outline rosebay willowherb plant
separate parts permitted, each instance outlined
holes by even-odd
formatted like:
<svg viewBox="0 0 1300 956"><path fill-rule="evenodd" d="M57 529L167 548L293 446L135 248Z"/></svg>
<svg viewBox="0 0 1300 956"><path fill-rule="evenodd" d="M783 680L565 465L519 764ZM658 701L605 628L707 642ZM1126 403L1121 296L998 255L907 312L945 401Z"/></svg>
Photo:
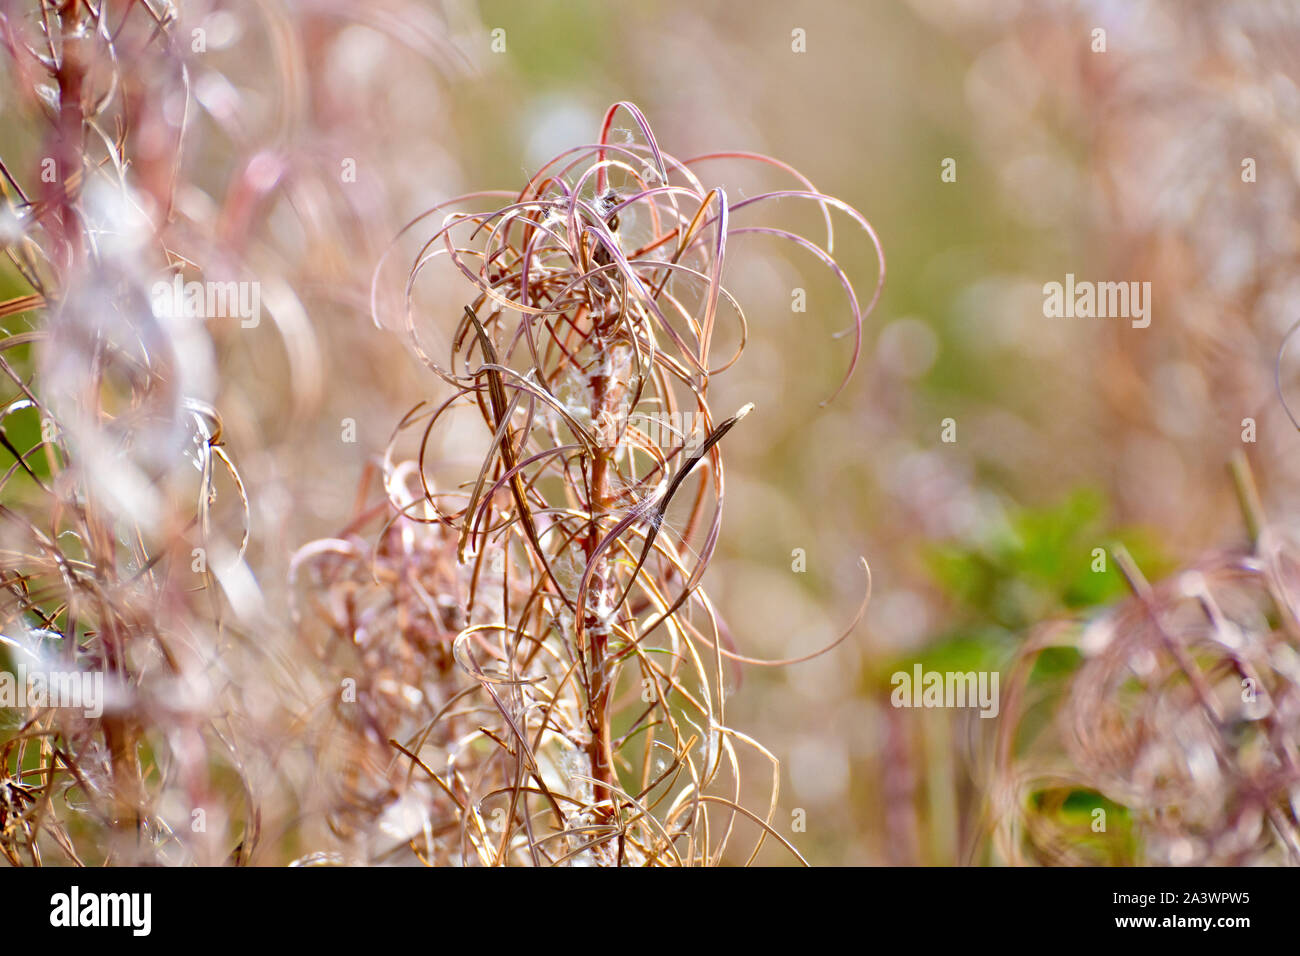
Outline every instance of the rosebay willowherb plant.
<svg viewBox="0 0 1300 956"><path fill-rule="evenodd" d="M1300 861L1300 661L1300 548L1293 525L1263 521L1251 475L1240 457L1235 471L1253 540L1251 547L1208 554L1169 580L1150 585L1124 550L1114 555L1135 596L1089 621L1052 621L1034 630L1017 655L1008 683L1004 719L999 728L991 794L995 844L1002 858L1012 864L1087 865L1293 865ZM1079 662L1059 684L1041 677L1060 668L1061 653Z"/></svg>
<svg viewBox="0 0 1300 956"><path fill-rule="evenodd" d="M0 303L0 382L0 441L10 459L0 474L0 700L6 722L0 740L0 853L11 865L245 862L260 826L230 713L243 707L233 683L255 689L256 655L243 647L216 579L241 580L248 536L247 501L241 479L222 444L223 421L210 402L214 375L210 339L201 323L155 311L149 293L152 281L175 265L162 237L176 182L176 153L159 147L132 169L142 129L155 146L169 142L162 100L185 88L184 70L167 32L173 18L133 4L110 29L105 6L69 3L3 7L4 51L12 79L5 110L15 123L33 112L48 124L42 151L15 164L0 161L0 242L24 293ZM119 71L120 58L135 63L139 72Z"/></svg>
<svg viewBox="0 0 1300 956"><path fill-rule="evenodd" d="M752 860L769 839L799 855L774 824L781 770L771 751L727 723L727 686L739 664L765 664L740 654L700 583L720 538L724 486L721 448L751 406L718 415L708 402L711 380L738 360L748 332L741 304L722 278L738 236L787 239L833 273L847 295L856 362L864 317L877 300L884 275L883 254L867 220L784 164L749 153L717 153L682 161L662 151L640 110L624 102L607 111L597 143L570 149L545 164L519 192L480 192L443 203L407 225L403 239L425 230L393 320L386 285L393 249L377 268L371 306L378 325L404 325L415 353L450 389L445 400L415 408L400 426L382 472L387 501L361 513L345 535L306 546L294 563L302 619L324 624L323 656L353 653L336 711L351 733L333 824L358 859L390 858L405 846L426 862L477 864L697 865ZM833 220L840 215L864 231L879 265L874 294L864 306L835 256ZM482 422L483 457L462 482L438 474L440 436L466 408ZM722 162L761 164L791 185L735 201L704 175ZM794 231L743 222L750 212L776 205L811 207L825 223L825 245ZM417 306L416 286L436 267L459 277L462 303ZM760 768L768 799L750 807L741 791L752 764ZM397 438L419 439L411 461L397 455ZM713 346L725 327L734 345L719 360ZM373 545L359 536L368 521L382 525ZM614 136L621 109L635 127ZM450 354L435 357L440 324ZM741 832L751 834L742 850L727 852Z"/></svg>

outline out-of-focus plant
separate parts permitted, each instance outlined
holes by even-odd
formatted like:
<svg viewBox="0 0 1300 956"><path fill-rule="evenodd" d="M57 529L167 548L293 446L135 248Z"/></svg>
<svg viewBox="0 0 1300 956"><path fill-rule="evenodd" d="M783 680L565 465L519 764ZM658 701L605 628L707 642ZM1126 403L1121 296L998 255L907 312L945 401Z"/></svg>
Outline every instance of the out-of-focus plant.
<svg viewBox="0 0 1300 956"><path fill-rule="evenodd" d="M1077 489L1055 504L1010 509L1003 519L964 539L930 545L925 550L926 565L942 600L951 607L951 626L931 636L923 648L876 661L865 678L867 692L887 706L893 688L891 678L898 672L911 674L914 668L940 673L1002 672L1022 646L1026 631L1043 620L1087 616L1122 596L1126 584L1107 549L1120 546L1155 572L1168 564L1145 532L1132 528L1114 528L1108 519L1103 498L1092 489ZM897 863L979 861L989 834L987 791L995 724L969 712L936 711L923 721L907 721L890 709L886 713L893 766L885 766L883 797L893 818L910 821L899 830L915 830L910 847L905 839L894 848ZM1078 653L1057 649L1039 658L1032 685L1040 692L1069 675L1078 663ZM923 772L916 775L927 788L951 787L943 799L958 822L927 820L910 776L913 765ZM947 847L941 834L951 831L954 843ZM1058 794L1070 809L1072 792ZM1013 718L1000 714L999 723Z"/></svg>
<svg viewBox="0 0 1300 956"><path fill-rule="evenodd" d="M756 827L751 861L768 839L792 847L774 826L780 764L766 748L726 722L731 672L750 659L738 652L700 584L720 535L723 496L722 439L750 410L718 418L707 401L711 378L739 360L748 331L740 304L722 279L735 238L749 233L789 240L833 271L848 295L855 344L884 279L884 260L868 221L782 163L748 153L718 153L681 161L661 150L640 110L624 102L609 109L596 144L572 148L544 165L519 193L477 193L444 203L409 224L408 236L434 215L442 217L415 254L398 322L383 314L385 263L376 271L375 320L405 326L415 353L452 390L446 401L413 410L398 430L419 435L419 454L407 463L390 454L382 472L387 504L377 542L368 545L357 533L305 547L295 563L300 606L324 626L323 654L353 646L357 695L340 697L339 717L355 730L357 781L335 817L336 831L358 837L356 853L386 852L403 839L423 861L483 864L699 865L719 863L739 828ZM478 415L488 438L480 465L459 485L435 476L425 455L433 434L465 408ZM469 303L457 312L445 363L433 357L427 312L412 304L416 283L435 263L463 277ZM874 294L864 306L835 258L832 214L845 215L869 237L881 269ZM702 179L702 169L719 161L762 163L792 180L791 186L736 201ZM744 224L748 213L776 202L811 205L825 222L825 244L775 226ZM740 802L741 775L755 758L771 780L768 804L750 810ZM634 121L625 137L613 135L620 108ZM725 333L734 345L719 361L713 345Z"/></svg>
<svg viewBox="0 0 1300 956"><path fill-rule="evenodd" d="M26 675L41 674L0 735L0 850L11 864L242 862L258 840L259 820L228 719L232 682L252 676L251 656L240 658L216 579L246 573L247 504L241 479L224 447L222 419L211 404L211 343L201 322L180 310L159 309L152 283L176 267L159 237L172 205L176 168L160 170L156 160L178 162L177 130L163 101L185 87L184 69L171 43L171 19L140 3L110 27L107 4L6 4L0 24L12 84L7 111L35 110L48 124L44 149L18 166L0 162L0 237L6 258L27 289L0 304L5 330L0 337L0 441L7 459L0 477L0 654L11 695L26 690ZM143 137L158 147L134 170L135 151ZM124 59L138 67L129 73L117 68Z"/></svg>
<svg viewBox="0 0 1300 956"><path fill-rule="evenodd" d="M1117 569L1105 557L1103 544L1121 543L1147 567L1164 564L1148 535L1133 529L1107 529L1102 496L1093 490L1078 489L1057 504L1039 508L1017 508L1002 522L976 540L936 544L927 548L927 561L932 577L963 618L963 630L995 630L1012 639L1026 627L1049 616L1108 603L1121 595L1125 584Z"/></svg>
<svg viewBox="0 0 1300 956"><path fill-rule="evenodd" d="M1011 863L1193 865L1246 865L1300 863L1300 654L1300 559L1294 529L1262 520L1252 479L1241 458L1236 472L1252 535L1251 547L1209 554L1182 571L1152 586L1128 551L1117 547L1114 556L1134 596L1095 614L1039 625L1017 655L1005 690L1004 721L999 728L990 801L998 854Z"/></svg>

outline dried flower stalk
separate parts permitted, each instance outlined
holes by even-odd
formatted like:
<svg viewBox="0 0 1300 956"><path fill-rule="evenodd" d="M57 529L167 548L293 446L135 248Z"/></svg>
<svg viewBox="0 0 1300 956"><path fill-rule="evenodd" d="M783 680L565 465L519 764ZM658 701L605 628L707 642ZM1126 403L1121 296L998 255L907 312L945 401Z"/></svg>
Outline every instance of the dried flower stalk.
<svg viewBox="0 0 1300 956"><path fill-rule="evenodd" d="M359 647L362 693L337 705L341 718L368 738L349 759L384 781L359 808L388 835L378 852L391 852L396 834L425 862L500 864L693 865L719 863L741 824L755 829L750 861L770 839L797 853L775 827L780 765L769 750L725 722L730 671L751 659L736 652L700 583L720 536L724 481L720 441L749 411L718 419L708 402L710 381L739 358L748 330L740 303L722 283L724 262L736 237L752 233L790 240L837 276L851 306L856 363L863 317L876 302L885 270L878 241L864 217L783 164L749 153L718 153L683 161L661 151L641 111L623 102L607 112L597 143L568 150L542 167L519 193L477 193L440 204L408 225L404 238L442 217L419 247L407 277L401 319L416 355L451 391L437 406L417 406L397 431L419 434L417 457L402 464L392 448L382 474L389 509L376 547L355 536L308 546L296 562L329 633ZM490 439L476 478L452 487L435 480L429 459L440 426L465 407L475 411ZM452 330L448 360L437 361L414 294L418 279L434 265L455 270L472 292ZM874 295L864 308L834 254L833 213L846 215L869 236L881 268ZM720 161L764 163L795 181L793 186L736 201L701 180L701 168ZM736 224L738 214L776 202L815 204L826 222L825 245L779 227ZM741 803L744 753L767 764L771 779L766 806L752 810ZM734 323L739 347L719 364L712 344L723 322ZM376 323L385 326L383 283L389 254L377 269L372 304ZM614 143L614 120L624 109L639 135Z"/></svg>

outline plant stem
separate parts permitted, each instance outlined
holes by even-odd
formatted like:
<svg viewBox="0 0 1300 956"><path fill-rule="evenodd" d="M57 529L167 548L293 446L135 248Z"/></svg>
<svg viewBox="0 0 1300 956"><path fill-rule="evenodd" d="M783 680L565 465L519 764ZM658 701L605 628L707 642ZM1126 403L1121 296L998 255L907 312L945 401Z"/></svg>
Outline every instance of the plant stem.
<svg viewBox="0 0 1300 956"><path fill-rule="evenodd" d="M590 687L588 693L588 719L591 735L588 747L592 776L598 783L592 796L597 804L606 803L598 815L607 819L613 815L613 793L609 785L614 782L614 774L609 716L611 693L605 662L608 644L608 625L591 606L601 607L609 584L604 559L599 557L600 564L592 575L593 586L588 601L588 607L581 609L586 618L585 629L590 638ZM585 548L588 563L595 557L600 538L600 519L609 509L608 449L602 445L592 463L590 500L588 506L590 521ZM608 408L613 385L607 373L607 343L594 331L596 372L590 378L593 421L603 421L601 416Z"/></svg>

